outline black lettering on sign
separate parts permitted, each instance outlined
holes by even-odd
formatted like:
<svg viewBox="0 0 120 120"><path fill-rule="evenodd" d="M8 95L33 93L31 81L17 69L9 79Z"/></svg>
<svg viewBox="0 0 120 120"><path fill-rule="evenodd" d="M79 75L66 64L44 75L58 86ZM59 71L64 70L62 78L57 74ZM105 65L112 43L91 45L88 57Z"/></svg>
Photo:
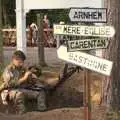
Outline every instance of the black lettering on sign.
<svg viewBox="0 0 120 120"><path fill-rule="evenodd" d="M103 70L103 64L102 63L98 63L97 65L97 69L102 70Z"/></svg>
<svg viewBox="0 0 120 120"><path fill-rule="evenodd" d="M76 34L79 29L75 28L77 27L68 26L64 26L63 32L65 33L72 34Z"/></svg>
<svg viewBox="0 0 120 120"><path fill-rule="evenodd" d="M68 30L66 26L65 25L63 31L66 33L68 33Z"/></svg>
<svg viewBox="0 0 120 120"><path fill-rule="evenodd" d="M87 41L86 40L87 44L86 48L92 48L93 46L92 39L91 41Z"/></svg>
<svg viewBox="0 0 120 120"><path fill-rule="evenodd" d="M98 13L97 12L93 12L92 15L92 19L98 19Z"/></svg>
<svg viewBox="0 0 120 120"><path fill-rule="evenodd" d="M97 45L95 46L100 47L105 47L106 43L105 41L107 41L103 39L102 41L102 39L97 41Z"/></svg>
<svg viewBox="0 0 120 120"><path fill-rule="evenodd" d="M73 60L73 56L74 58L73 53L69 53L69 59L72 60Z"/></svg>
<svg viewBox="0 0 120 120"><path fill-rule="evenodd" d="M82 62L83 57L81 56L79 56L79 63L83 63Z"/></svg>
<svg viewBox="0 0 120 120"><path fill-rule="evenodd" d="M104 48L108 46L106 46L108 41L105 39L87 39L85 40L76 40L68 41L68 49L75 49L73 50L78 49L80 50L85 49L92 49L97 48L95 49L100 48Z"/></svg>
<svg viewBox="0 0 120 120"><path fill-rule="evenodd" d="M106 70L108 65L104 64L103 65L103 71L108 71Z"/></svg>
<svg viewBox="0 0 120 120"><path fill-rule="evenodd" d="M96 45L96 40L93 39L92 41L91 48Z"/></svg>
<svg viewBox="0 0 120 120"><path fill-rule="evenodd" d="M69 44L70 48L74 48L74 42L71 42L70 46Z"/></svg>
<svg viewBox="0 0 120 120"><path fill-rule="evenodd" d="M100 29L100 33L101 35L105 35L106 34L105 31L104 27Z"/></svg>
<svg viewBox="0 0 120 120"><path fill-rule="evenodd" d="M77 27L77 34L80 34L80 27Z"/></svg>
<svg viewBox="0 0 120 120"><path fill-rule="evenodd" d="M77 13L76 10L73 18L78 18L78 11Z"/></svg>
<svg viewBox="0 0 120 120"><path fill-rule="evenodd" d="M74 27L72 27L72 32L73 34L76 33L76 28Z"/></svg>
<svg viewBox="0 0 120 120"><path fill-rule="evenodd" d="M97 20L102 19L102 13L98 11L92 12L90 12L86 11L88 12L76 11L75 10L73 18L76 19L95 19L95 20L99 19Z"/></svg>
<svg viewBox="0 0 120 120"><path fill-rule="evenodd" d="M98 12L98 19L102 19L102 13L100 12Z"/></svg>
<svg viewBox="0 0 120 120"><path fill-rule="evenodd" d="M82 55L71 53L69 53L69 60L73 60L75 62L81 63L79 64L87 67L88 68L92 68L90 69L101 71L105 71L106 73L108 65L104 63L101 61L95 60L94 58L92 59L89 58L89 56L87 57L88 56L84 57L80 56Z"/></svg>
<svg viewBox="0 0 120 120"><path fill-rule="evenodd" d="M67 27L68 31L66 32L69 33L69 34L73 32L72 31L71 27Z"/></svg>
<svg viewBox="0 0 120 120"><path fill-rule="evenodd" d="M88 59L89 58L84 58L84 64L86 64L86 63Z"/></svg>
<svg viewBox="0 0 120 120"><path fill-rule="evenodd" d="M89 30L87 29L90 27L85 27L85 30L84 31L86 35L89 34Z"/></svg>
<svg viewBox="0 0 120 120"><path fill-rule="evenodd" d="M106 33L106 35L110 35L110 28L107 28L106 31L105 35Z"/></svg>
<svg viewBox="0 0 120 120"><path fill-rule="evenodd" d="M83 15L84 17L82 18L86 19L90 19L91 15L90 12L84 12Z"/></svg>
<svg viewBox="0 0 120 120"><path fill-rule="evenodd" d="M76 41L75 44L74 48L75 48L79 45L78 41Z"/></svg>
<svg viewBox="0 0 120 120"><path fill-rule="evenodd" d="M88 41L83 41L84 46L82 47L84 48L88 48Z"/></svg>
<svg viewBox="0 0 120 120"><path fill-rule="evenodd" d="M75 55L73 60L77 62L77 55Z"/></svg>

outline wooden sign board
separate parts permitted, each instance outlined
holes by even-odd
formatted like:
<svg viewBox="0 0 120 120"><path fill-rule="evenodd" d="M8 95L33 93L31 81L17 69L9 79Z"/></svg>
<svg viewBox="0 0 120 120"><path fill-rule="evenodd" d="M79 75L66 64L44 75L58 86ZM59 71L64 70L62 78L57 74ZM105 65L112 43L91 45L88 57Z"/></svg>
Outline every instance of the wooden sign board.
<svg viewBox="0 0 120 120"><path fill-rule="evenodd" d="M94 39L90 39L78 40L67 40L67 48L68 52L76 51L85 50L99 49L103 48L107 48L108 44L108 40L105 38L98 38Z"/></svg>
<svg viewBox="0 0 120 120"><path fill-rule="evenodd" d="M71 8L69 12L69 17L72 22L91 22L94 23L92 22L97 23L103 23L107 22L107 9L105 8Z"/></svg>
<svg viewBox="0 0 120 120"><path fill-rule="evenodd" d="M68 9L72 7L88 7L86 6L93 7L102 7L102 1L100 0L68 0L70 1L66 0L23 0L24 4L24 8L25 10L28 9L38 9L36 10L43 9Z"/></svg>
<svg viewBox="0 0 120 120"><path fill-rule="evenodd" d="M113 63L110 61L100 58L90 55L89 54L78 51L76 52L67 52L67 47L63 46L60 46L58 50L57 49L58 58L63 60L67 62L69 62L76 65L83 67L96 72L109 76L111 73Z"/></svg>
<svg viewBox="0 0 120 120"><path fill-rule="evenodd" d="M115 33L115 31L113 27L111 26L95 26L91 25L93 26L78 25L56 25L55 23L54 28L54 34L63 35L69 35L84 36L88 36L103 37L113 37Z"/></svg>

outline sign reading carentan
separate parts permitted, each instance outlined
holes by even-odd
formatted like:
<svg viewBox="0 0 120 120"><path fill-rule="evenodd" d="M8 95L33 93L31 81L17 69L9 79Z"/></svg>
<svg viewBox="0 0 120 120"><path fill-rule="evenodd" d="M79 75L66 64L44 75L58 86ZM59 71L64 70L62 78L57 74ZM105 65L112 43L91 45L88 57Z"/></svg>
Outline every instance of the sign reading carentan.
<svg viewBox="0 0 120 120"><path fill-rule="evenodd" d="M107 48L108 44L108 40L105 38L96 38L94 39L84 39L80 40L82 39L78 40L67 40L67 48L68 52L72 51L87 50L96 49Z"/></svg>

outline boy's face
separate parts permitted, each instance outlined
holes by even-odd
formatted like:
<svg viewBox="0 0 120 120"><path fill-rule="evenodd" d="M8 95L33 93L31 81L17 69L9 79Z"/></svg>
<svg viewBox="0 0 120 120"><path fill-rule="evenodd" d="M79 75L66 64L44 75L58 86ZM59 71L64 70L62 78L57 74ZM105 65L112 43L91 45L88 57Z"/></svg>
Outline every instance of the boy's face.
<svg viewBox="0 0 120 120"><path fill-rule="evenodd" d="M22 67L24 65L24 61L20 58L13 58L12 60L13 64L17 67Z"/></svg>

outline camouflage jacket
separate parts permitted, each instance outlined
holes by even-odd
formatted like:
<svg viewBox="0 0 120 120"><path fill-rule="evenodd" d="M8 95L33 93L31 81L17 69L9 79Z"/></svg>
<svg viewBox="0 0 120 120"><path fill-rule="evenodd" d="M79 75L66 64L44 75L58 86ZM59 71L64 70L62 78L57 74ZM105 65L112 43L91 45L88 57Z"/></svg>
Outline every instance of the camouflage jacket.
<svg viewBox="0 0 120 120"><path fill-rule="evenodd" d="M18 68L13 64L12 63L8 65L5 69L2 75L2 83L0 87L0 91L1 91L10 87L14 87L18 85L18 84L17 80L18 82L18 78L19 80L21 76L22 78L23 74L24 76L25 70L23 67L19 68Z"/></svg>

